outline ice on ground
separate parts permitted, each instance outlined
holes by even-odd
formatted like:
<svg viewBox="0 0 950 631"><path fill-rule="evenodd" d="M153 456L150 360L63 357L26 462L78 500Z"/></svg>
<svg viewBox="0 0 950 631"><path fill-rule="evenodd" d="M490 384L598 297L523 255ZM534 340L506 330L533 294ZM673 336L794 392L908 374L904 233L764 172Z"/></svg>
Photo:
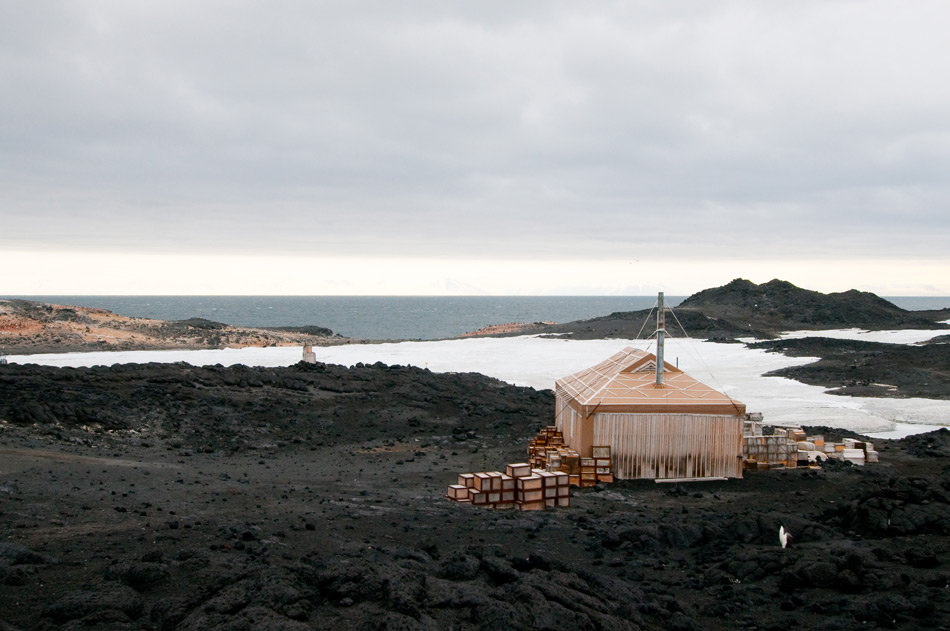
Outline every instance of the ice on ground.
<svg viewBox="0 0 950 631"><path fill-rule="evenodd" d="M783 333L780 337L784 339L793 339L809 337L823 337L835 339L854 340L870 342L901 344L917 344L944 335L950 334L950 330L919 330L915 329L901 330L868 331L854 328L852 329L841 329L817 331L795 331Z"/></svg>
<svg viewBox="0 0 950 631"><path fill-rule="evenodd" d="M950 401L923 399L886 399L826 395L825 388L778 377L766 377L762 374L781 368L809 363L816 358L792 357L734 344L721 344L684 338L668 339L664 358L696 378L746 404L749 412L763 412L766 422L783 425L824 425L864 432L892 431L911 423L932 426L950 425ZM316 347L318 361L345 365L383 363L393 365L411 365L439 372L479 372L514 384L552 390L557 379L598 363L628 345L655 351L643 341L615 340L571 340L525 336L506 338L490 338ZM232 364L275 367L292 365L302 359L301 347L273 347L192 351L132 351L55 354L9 357L10 362L65 366L111 365L116 363L185 362L195 365Z"/></svg>

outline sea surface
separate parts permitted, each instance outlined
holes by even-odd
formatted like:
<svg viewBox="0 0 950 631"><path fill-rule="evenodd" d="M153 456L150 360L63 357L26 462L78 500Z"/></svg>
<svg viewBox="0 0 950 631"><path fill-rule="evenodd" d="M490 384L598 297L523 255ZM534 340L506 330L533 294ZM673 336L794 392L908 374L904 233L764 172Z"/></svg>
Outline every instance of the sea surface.
<svg viewBox="0 0 950 631"><path fill-rule="evenodd" d="M59 304L103 308L124 316L171 320L202 318L238 326L267 327L316 325L328 328L343 336L366 339L405 339L428 340L452 337L489 325L516 322L550 321L559 323L607 315L614 312L648 309L655 305L657 296L581 296L551 297L415 296L411 297L347 296L61 296L6 296ZM888 299L905 309L937 309L950 306L950 297L896 297ZM666 305L676 307L686 296L665 296Z"/></svg>

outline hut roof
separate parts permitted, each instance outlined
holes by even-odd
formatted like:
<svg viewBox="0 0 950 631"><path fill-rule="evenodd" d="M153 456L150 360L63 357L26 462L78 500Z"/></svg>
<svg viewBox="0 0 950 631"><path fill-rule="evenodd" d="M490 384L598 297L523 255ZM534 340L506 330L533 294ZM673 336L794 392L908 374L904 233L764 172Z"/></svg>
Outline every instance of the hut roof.
<svg viewBox="0 0 950 631"><path fill-rule="evenodd" d="M664 363L663 384L658 386L655 381L656 356L643 350L628 347L598 364L555 381L558 394L566 398L565 402L586 417L596 412L623 413L672 413L740 415L745 413L745 405L700 382L673 366Z"/></svg>

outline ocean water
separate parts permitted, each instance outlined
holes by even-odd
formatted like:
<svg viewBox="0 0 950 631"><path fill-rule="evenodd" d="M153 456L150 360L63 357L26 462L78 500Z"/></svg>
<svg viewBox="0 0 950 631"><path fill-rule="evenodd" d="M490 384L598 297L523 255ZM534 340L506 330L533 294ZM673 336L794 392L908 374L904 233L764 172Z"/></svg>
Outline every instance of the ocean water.
<svg viewBox="0 0 950 631"><path fill-rule="evenodd" d="M51 303L103 308L122 315L167 320L202 318L239 326L294 326L313 325L326 327L343 336L366 339L407 339L428 340L452 337L492 324L545 321L566 322L606 315L614 312L647 309L655 305L657 296L578 296L556 297L505 296L497 297L465 296L386 297L370 296L8 296ZM887 298L902 308L918 310L950 307L950 297L893 297ZM665 296L666 304L675 308L686 296Z"/></svg>
<svg viewBox="0 0 950 631"><path fill-rule="evenodd" d="M366 339L405 339L428 340L452 337L492 324L545 321L566 322L605 315L615 312L648 309L655 305L657 296L563 297L533 297L429 296L399 297L357 296L10 296L56 304L103 308L124 316L171 320L202 318L239 326L266 327L315 325L329 328L342 336ZM665 296L666 305L677 306L686 296Z"/></svg>

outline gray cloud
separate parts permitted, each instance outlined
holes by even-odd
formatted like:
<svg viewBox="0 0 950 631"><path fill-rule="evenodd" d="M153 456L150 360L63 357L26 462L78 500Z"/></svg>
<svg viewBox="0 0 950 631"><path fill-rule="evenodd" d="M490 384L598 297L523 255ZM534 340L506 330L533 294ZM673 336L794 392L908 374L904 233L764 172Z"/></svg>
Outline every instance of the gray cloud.
<svg viewBox="0 0 950 631"><path fill-rule="evenodd" d="M0 26L0 248L54 247L178 251L198 250L489 256L626 256L633 251L720 256L766 242L771 256L943 254L950 224L945 166L950 155L950 51L943 30L950 8L940 2L660 3L457 3L169 2L149 4L114 2L9 3Z"/></svg>

